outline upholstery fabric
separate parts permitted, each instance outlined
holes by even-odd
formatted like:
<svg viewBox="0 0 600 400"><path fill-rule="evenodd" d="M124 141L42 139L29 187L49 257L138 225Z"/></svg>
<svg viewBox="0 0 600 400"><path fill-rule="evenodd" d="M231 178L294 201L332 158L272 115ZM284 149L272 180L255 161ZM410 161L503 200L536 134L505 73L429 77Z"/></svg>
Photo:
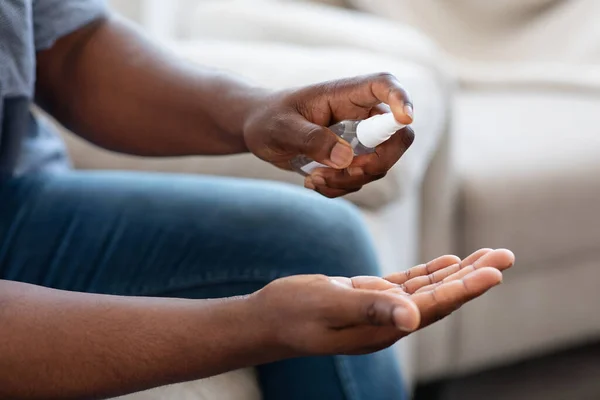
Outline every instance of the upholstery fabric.
<svg viewBox="0 0 600 400"><path fill-rule="evenodd" d="M594 0L505 0L491 1L469 0L347 0L359 9L378 15L395 19L420 28L429 35L447 52L453 56L465 60L500 62L555 62L573 64L587 63L596 64L600 61L600 28L595 17L600 11L600 3Z"/></svg>
<svg viewBox="0 0 600 400"><path fill-rule="evenodd" d="M509 276L529 272L534 265L546 269L544 261L591 255L600 247L600 153L600 138L598 134L600 98L565 92L558 93L546 92L514 93L477 92L461 94L457 105L456 134L456 161L461 179L462 225L463 234L461 251L468 252L480 246L510 247L518 255L519 265Z"/></svg>

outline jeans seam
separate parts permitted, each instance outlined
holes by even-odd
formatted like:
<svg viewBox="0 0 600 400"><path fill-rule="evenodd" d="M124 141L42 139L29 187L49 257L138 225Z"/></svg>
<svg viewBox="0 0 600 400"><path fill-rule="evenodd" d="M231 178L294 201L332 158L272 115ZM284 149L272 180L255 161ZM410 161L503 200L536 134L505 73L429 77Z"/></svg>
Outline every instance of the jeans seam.
<svg viewBox="0 0 600 400"><path fill-rule="evenodd" d="M231 284L260 283L264 284L287 275L281 272L271 271L264 273L256 273L257 268L252 268L253 273L252 276L248 276L248 271L239 271L242 273L215 278L207 278L205 274L195 277L195 279L186 279L185 282L172 282L162 287L143 287L137 292L136 290L136 296L149 297L168 294L168 293L184 291L202 287L225 284Z"/></svg>
<svg viewBox="0 0 600 400"><path fill-rule="evenodd" d="M8 228L5 236L0 244L0 273L2 270L2 266L6 263L10 253L12 246L12 242L16 234L21 227L21 222L25 217L27 210L23 208L17 212L17 214Z"/></svg>
<svg viewBox="0 0 600 400"><path fill-rule="evenodd" d="M341 384L342 390L344 391L345 395L348 400L359 400L359 392L356 386L355 380L353 380L351 372L350 372L345 359L346 356L334 356L334 362L336 366L336 370Z"/></svg>

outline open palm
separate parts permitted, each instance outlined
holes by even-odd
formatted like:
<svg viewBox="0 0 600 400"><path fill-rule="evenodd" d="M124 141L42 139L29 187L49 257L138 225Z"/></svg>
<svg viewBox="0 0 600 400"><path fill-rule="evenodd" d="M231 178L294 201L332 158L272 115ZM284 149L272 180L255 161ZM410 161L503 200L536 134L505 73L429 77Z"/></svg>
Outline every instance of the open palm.
<svg viewBox="0 0 600 400"><path fill-rule="evenodd" d="M463 260L455 256L444 256L427 263L383 278L371 276L345 277L329 277L322 275L301 275L276 280L254 295L259 313L254 317L266 324L274 334L273 341L282 345L293 356L329 354L361 354L373 352L389 346L411 333L447 316L467 302L481 295L502 281L502 272L514 264L514 254L508 250L481 249Z"/></svg>
<svg viewBox="0 0 600 400"><path fill-rule="evenodd" d="M331 278L344 285L356 289L377 290L406 295L417 305L421 315L420 323L417 329L421 329L434 322L447 316L467 302L481 295L502 281L502 272L512 266L514 262L514 254L506 249L493 250L488 248L479 250L462 260L458 256L446 255L399 273L395 273L384 278L380 278L368 276L349 278Z"/></svg>

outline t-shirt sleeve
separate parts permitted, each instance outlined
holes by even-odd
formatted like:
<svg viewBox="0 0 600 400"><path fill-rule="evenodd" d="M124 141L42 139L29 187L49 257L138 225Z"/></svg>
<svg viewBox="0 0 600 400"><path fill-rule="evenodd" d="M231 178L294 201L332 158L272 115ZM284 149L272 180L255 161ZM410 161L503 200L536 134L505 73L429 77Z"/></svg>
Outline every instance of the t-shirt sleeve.
<svg viewBox="0 0 600 400"><path fill-rule="evenodd" d="M33 19L36 51L44 50L52 46L54 42L63 36L71 33L106 14L107 8L104 0L33 0Z"/></svg>

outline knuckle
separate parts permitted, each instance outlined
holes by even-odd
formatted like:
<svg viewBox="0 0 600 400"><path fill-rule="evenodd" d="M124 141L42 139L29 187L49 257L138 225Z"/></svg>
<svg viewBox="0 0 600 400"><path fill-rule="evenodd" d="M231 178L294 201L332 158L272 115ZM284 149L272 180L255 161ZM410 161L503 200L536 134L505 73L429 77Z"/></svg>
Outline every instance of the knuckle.
<svg viewBox="0 0 600 400"><path fill-rule="evenodd" d="M430 285L431 285L435 283L435 274L433 273L431 273L427 275L427 278Z"/></svg>
<svg viewBox="0 0 600 400"><path fill-rule="evenodd" d="M372 164L369 169L368 173L370 176L371 180L377 180L382 178L386 176L388 171L394 163L391 161L387 161L382 159L378 159L378 162Z"/></svg>
<svg viewBox="0 0 600 400"><path fill-rule="evenodd" d="M379 325L379 322L377 316L377 308L375 302L370 302L366 309L366 318L369 324L375 325Z"/></svg>
<svg viewBox="0 0 600 400"><path fill-rule="evenodd" d="M286 119L284 115L278 114L270 118L270 119L265 128L269 133L274 134L276 135L285 130L286 130L287 123Z"/></svg>
<svg viewBox="0 0 600 400"><path fill-rule="evenodd" d="M322 130L317 127L310 127L304 134L302 138L302 144L306 149L310 151L317 150L321 150L322 148L321 144L323 140Z"/></svg>
<svg viewBox="0 0 600 400"><path fill-rule="evenodd" d="M383 83L396 83L397 81L395 75L389 72L380 72L374 75L375 79Z"/></svg>
<svg viewBox="0 0 600 400"><path fill-rule="evenodd" d="M394 321L393 316L392 307L387 307L375 300L370 301L365 310L365 314L366 318L368 324L375 326L382 326L390 324L393 325Z"/></svg>

